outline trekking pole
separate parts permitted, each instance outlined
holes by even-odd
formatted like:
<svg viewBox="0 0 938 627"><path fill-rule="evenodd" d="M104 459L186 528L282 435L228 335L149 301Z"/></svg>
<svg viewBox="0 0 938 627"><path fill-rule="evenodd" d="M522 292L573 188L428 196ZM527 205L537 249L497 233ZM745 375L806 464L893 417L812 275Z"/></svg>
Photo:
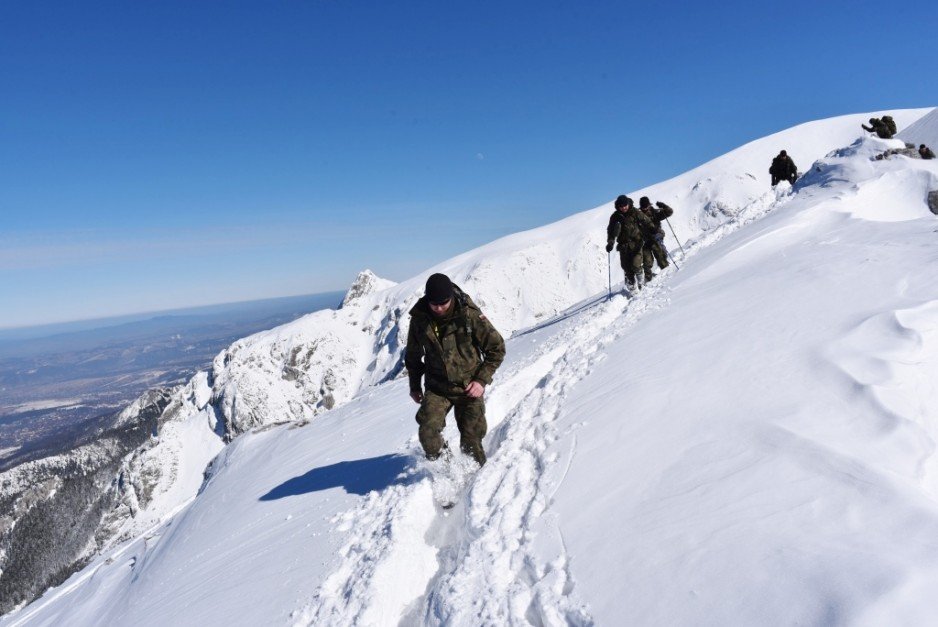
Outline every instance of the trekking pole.
<svg viewBox="0 0 938 627"><path fill-rule="evenodd" d="M665 247L665 251L668 257L675 266L677 270L680 270L680 266L676 263L676 261L668 250Z"/></svg>
<svg viewBox="0 0 938 627"><path fill-rule="evenodd" d="M608 282L608 295L607 297L611 299L611 252L607 252Z"/></svg>
<svg viewBox="0 0 938 627"><path fill-rule="evenodd" d="M670 219L665 218L665 220L668 224L673 234L681 249L682 253L682 261L685 257L686 259L686 254L680 241L677 237L672 225L671 224L669 220Z"/></svg>

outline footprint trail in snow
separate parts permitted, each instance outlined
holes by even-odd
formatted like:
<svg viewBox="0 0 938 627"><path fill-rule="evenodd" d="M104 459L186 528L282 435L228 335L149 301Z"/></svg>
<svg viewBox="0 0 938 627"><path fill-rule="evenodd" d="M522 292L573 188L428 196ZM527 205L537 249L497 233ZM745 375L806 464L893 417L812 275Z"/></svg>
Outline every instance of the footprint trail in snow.
<svg viewBox="0 0 938 627"><path fill-rule="evenodd" d="M555 443L562 437L555 425L567 393L604 357L606 347L620 338L647 313L668 305L666 281L675 270L671 266L631 299L615 293L608 300L598 297L533 328L515 334L512 339L541 331L546 335L535 351L499 372L488 405L502 409L501 415L491 412L492 429L485 441L490 461L482 468L455 460L450 476L415 459L408 481L368 495L356 509L336 517L337 530L349 533L336 570L326 579L308 605L293 614L296 625L401 624L505 624L592 625L587 602L577 597L561 530L549 513L552 498L573 460L576 450L558 451ZM688 257L789 201L791 194L772 190L750 203L731 221L685 246ZM409 452L417 450L412 440Z"/></svg>

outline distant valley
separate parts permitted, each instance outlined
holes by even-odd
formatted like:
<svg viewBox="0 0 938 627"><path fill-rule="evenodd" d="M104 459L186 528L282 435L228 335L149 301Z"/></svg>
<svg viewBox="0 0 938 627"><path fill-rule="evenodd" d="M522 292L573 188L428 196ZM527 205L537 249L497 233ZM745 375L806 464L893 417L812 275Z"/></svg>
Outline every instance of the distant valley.
<svg viewBox="0 0 938 627"><path fill-rule="evenodd" d="M102 321L44 328L0 331L0 472L33 459L59 453L94 438L107 420L148 389L178 385L186 382L195 372L208 368L217 353L239 338L286 323L308 313L340 304L343 291L206 307Z"/></svg>

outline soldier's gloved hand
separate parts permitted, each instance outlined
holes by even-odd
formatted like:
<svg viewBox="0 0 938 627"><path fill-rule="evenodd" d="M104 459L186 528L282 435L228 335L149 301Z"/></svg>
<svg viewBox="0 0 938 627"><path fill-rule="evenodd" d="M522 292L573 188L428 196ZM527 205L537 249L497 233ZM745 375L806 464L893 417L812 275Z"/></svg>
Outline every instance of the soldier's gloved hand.
<svg viewBox="0 0 938 627"><path fill-rule="evenodd" d="M611 252L613 248L613 244L614 243L610 242L606 245L605 249L607 253L611 253Z"/></svg>
<svg viewBox="0 0 938 627"><path fill-rule="evenodd" d="M410 393L411 398L418 404L422 402L423 398L423 393L419 390L412 390Z"/></svg>
<svg viewBox="0 0 938 627"><path fill-rule="evenodd" d="M477 381L472 381L465 389L466 395L471 398L477 398L481 397L484 393L484 385Z"/></svg>
<svg viewBox="0 0 938 627"><path fill-rule="evenodd" d="M660 201L658 201L654 204L660 208L664 208L666 204Z"/></svg>

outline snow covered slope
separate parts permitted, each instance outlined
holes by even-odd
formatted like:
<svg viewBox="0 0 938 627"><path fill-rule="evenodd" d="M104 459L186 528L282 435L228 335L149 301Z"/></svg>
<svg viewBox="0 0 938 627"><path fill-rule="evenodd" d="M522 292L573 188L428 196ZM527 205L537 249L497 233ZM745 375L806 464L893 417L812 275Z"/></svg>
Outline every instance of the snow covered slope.
<svg viewBox="0 0 938 627"><path fill-rule="evenodd" d="M402 344L406 337L407 311L420 294L427 274L444 271L475 298L505 335L549 317L602 289L607 283L604 224L612 209L611 203L541 228L508 236L447 261L395 287L383 290L372 273L363 273L349 292L357 296L337 311L320 311L278 328L239 341L216 359L213 373L215 404L220 408L230 437L258 425L306 419L353 398L362 388L388 379L399 372ZM770 202L768 166L780 149L786 148L803 169L832 149L849 144L862 133L859 125L875 113L844 116L800 125L753 142L671 180L632 193L636 200L643 195L667 202L677 210L671 221L681 241L691 240L728 221L744 207L755 201ZM899 125L903 128L932 110L922 109L892 112Z"/></svg>
<svg viewBox="0 0 938 627"><path fill-rule="evenodd" d="M213 399L236 438L216 459L200 495L171 520L101 558L1 624L591 624L914 623L930 618L930 592L938 582L938 477L935 473L938 399L928 377L938 366L938 287L935 219L925 205L926 194L938 188L938 163L900 158L874 162L870 156L902 142L857 137L865 114L804 125L751 144L671 181L638 192L676 207L675 226L689 243L686 266L672 268L636 299L589 300L605 290L604 207L495 242L430 270L448 272L473 295L510 339L508 357L487 394L490 462L475 476L456 508L444 513L435 504L426 466L415 459L414 408L403 381L395 380L404 312L427 276L363 296L334 313L316 314L237 344L215 362ZM807 173L794 189L768 190L768 160L785 147ZM350 359L332 373L342 385L326 390L326 357L322 375L302 373L307 348L316 343ZM336 407L309 421L276 426L275 421L311 418L303 393L332 393ZM298 346L292 390L283 388L284 363ZM893 113L903 127L929 111Z"/></svg>
<svg viewBox="0 0 938 627"><path fill-rule="evenodd" d="M896 137L917 146L923 143L935 149L938 148L938 110L935 110L919 119L906 128L900 130Z"/></svg>
<svg viewBox="0 0 938 627"><path fill-rule="evenodd" d="M308 420L355 397L364 388L393 379L402 371L402 352L409 321L406 312L422 291L425 278L431 272L445 272L471 294L504 335L547 319L604 289L607 279L604 227L611 209L611 203L537 229L508 236L447 261L394 287L366 271L357 279L341 309L316 312L288 324L238 341L217 357L209 378L212 389L210 404L220 420L220 429L228 440L259 426ZM680 239L689 243L729 221L754 203L763 207L775 201L775 193L769 190L768 164L782 146L804 166L834 148L848 144L861 134L860 124L874 114L852 115L807 123L753 142L674 179L633 193L664 200L676 209L671 221ZM147 521L166 517L194 495L171 488L172 498L164 498L157 492L145 515ZM925 116L931 109L892 112L902 128ZM201 443L214 436L214 420L199 420L206 432L196 439ZM166 440L163 449L181 450L185 446ZM191 411L202 412L205 408L197 403Z"/></svg>

